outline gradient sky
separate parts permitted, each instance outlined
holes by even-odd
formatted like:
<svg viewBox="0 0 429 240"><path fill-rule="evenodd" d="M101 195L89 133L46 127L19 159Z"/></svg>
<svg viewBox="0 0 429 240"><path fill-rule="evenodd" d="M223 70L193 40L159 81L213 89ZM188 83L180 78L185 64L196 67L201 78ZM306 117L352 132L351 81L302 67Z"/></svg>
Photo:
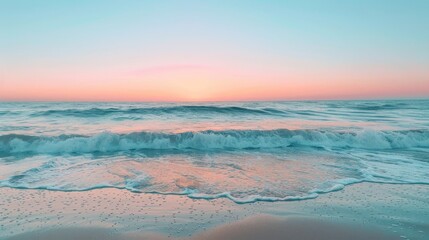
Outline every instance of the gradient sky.
<svg viewBox="0 0 429 240"><path fill-rule="evenodd" d="M54 101L176 101L278 100L299 99L349 99L429 97L429 0L336 0L305 1L199 0L146 0L110 0L73 0L68 1L46 0L0 0L0 100L6 101L25 100Z"/></svg>

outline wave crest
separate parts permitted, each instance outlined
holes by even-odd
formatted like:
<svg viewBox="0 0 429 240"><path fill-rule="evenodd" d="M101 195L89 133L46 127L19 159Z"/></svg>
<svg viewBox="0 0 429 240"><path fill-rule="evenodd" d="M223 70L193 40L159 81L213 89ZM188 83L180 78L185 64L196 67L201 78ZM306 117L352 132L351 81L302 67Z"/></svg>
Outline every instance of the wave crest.
<svg viewBox="0 0 429 240"><path fill-rule="evenodd" d="M50 153L54 154L73 153L109 152L151 149L165 150L170 149L182 150L186 149L209 150L260 149L271 148L294 147L345 148L372 149L394 149L420 147L429 147L429 131L425 130L391 131L364 131L346 132L315 130L295 130L280 129L276 130L241 130L211 131L174 133L152 132L136 132L124 134L105 132L90 136L74 135L63 135L50 137L46 136L36 136L9 134L0 136L0 153L6 154L19 153Z"/></svg>

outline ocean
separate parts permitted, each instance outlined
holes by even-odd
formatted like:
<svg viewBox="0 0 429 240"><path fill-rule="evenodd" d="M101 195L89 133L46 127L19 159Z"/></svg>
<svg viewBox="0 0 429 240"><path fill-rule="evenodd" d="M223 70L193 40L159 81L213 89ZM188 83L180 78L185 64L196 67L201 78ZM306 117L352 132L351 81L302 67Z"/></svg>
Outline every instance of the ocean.
<svg viewBox="0 0 429 240"><path fill-rule="evenodd" d="M0 186L22 189L44 189L60 191L84 191L100 188L117 188L135 192L180 195L202 199L226 198L236 203L249 203L257 201L291 201L317 198L321 194L340 190L351 184L368 183L429 184L429 100L378 100L374 101L308 101L252 102L176 103L95 103L47 102L0 102Z"/></svg>

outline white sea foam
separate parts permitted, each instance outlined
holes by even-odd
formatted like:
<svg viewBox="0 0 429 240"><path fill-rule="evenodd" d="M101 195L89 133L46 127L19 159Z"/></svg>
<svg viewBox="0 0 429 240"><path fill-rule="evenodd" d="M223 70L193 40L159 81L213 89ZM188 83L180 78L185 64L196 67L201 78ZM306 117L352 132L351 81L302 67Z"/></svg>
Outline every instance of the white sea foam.
<svg viewBox="0 0 429 240"><path fill-rule="evenodd" d="M0 136L0 152L9 153L29 152L34 153L74 153L109 152L148 149L198 149L202 150L219 149L273 148L308 146L306 147L337 148L378 149L401 149L421 147L429 147L429 131L423 130L397 131L382 131L366 130L351 132L347 132L312 130L288 130L283 129L279 130L262 131L254 130L189 132L174 134L155 132L138 132L126 134L118 134L105 132L91 136L69 136L47 137L37 137L21 135L6 135Z"/></svg>
<svg viewBox="0 0 429 240"><path fill-rule="evenodd" d="M83 191L98 188L117 188L137 192L149 192L163 194L180 194L203 199L227 198L238 203L247 203L257 201L286 201L310 199L322 194L340 190L351 184L367 182L406 184L429 184L429 100L416 101L359 101L218 103L187 105L173 103L0 103L0 185L18 188L30 188L63 191Z"/></svg>

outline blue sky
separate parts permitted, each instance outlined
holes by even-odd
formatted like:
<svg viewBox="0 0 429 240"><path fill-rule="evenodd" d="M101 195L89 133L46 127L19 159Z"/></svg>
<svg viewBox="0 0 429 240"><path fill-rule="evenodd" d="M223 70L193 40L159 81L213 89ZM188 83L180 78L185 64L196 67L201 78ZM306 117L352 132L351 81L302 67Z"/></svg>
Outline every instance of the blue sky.
<svg viewBox="0 0 429 240"><path fill-rule="evenodd" d="M429 1L403 1L397 0L359 1L187 1L42 1L0 0L0 83L8 94L0 90L0 99L10 99L12 91L16 98L28 96L28 86L34 85L38 93L35 99L43 99L48 90L63 91L78 88L73 82L97 89L103 88L103 82L109 81L113 87L125 81L139 89L148 84L152 90L161 89L165 91L166 83L176 76L174 72L168 72L154 76L130 76L131 73L150 68L157 68L177 71L177 66L206 66L209 70L204 73L188 67L176 79L190 78L195 80L183 82L191 85L208 83L219 89L213 98L228 91L239 91L225 88L231 81L258 88L258 80L276 87L293 88L305 82L313 83L317 86L326 83L353 87L357 79L365 82L366 93L360 97L370 97L380 91L380 86L392 84L402 89L405 82L416 85L402 93L394 88L379 96L419 96L428 94L428 87L423 89L428 81L429 49ZM272 93L277 98L358 98L360 94L344 94L344 89L315 96L315 89L309 89L310 94ZM249 92L247 98L252 99L251 95L270 96L270 89L264 89L265 93ZM371 91L370 86L374 82L379 84ZM153 82L159 82L162 86L154 86ZM109 99L110 90L103 98ZM211 84L214 80L223 84ZM46 95L46 99L56 99ZM125 88L121 94L127 93ZM73 94L68 97L73 100Z"/></svg>

